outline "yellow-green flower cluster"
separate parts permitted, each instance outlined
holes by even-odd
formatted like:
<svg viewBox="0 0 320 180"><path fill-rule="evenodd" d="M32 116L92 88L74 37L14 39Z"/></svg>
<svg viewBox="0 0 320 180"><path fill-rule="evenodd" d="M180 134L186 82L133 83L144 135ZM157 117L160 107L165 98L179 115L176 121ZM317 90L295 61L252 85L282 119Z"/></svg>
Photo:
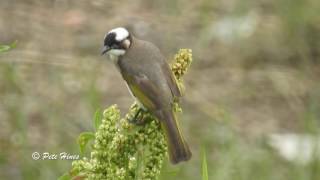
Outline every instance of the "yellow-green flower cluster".
<svg viewBox="0 0 320 180"><path fill-rule="evenodd" d="M178 53L176 54L174 58L174 62L171 66L171 68L175 76L179 81L185 73L186 73L188 69L191 64L192 60L192 50L190 49L180 49Z"/></svg>
<svg viewBox="0 0 320 180"><path fill-rule="evenodd" d="M124 119L120 119L120 111L115 104L104 111L101 125L95 134L95 140L90 160L86 158L73 162L72 167L72 174L85 177L85 179L131 180L136 179L156 179L160 173L160 170L167 150L165 138L158 121L152 116L146 113L142 114L147 122L144 126L137 126L128 122L128 119L132 117L138 109L137 105L134 104Z"/></svg>
<svg viewBox="0 0 320 180"><path fill-rule="evenodd" d="M184 94L185 87L184 87L182 79L182 76L186 73L192 62L192 50L190 49L180 49L178 53L175 55L173 63L171 65L171 69L174 75L177 80L177 83L181 93ZM179 100L177 99L175 99L173 105L174 111L177 112L182 112L182 110L179 104Z"/></svg>
<svg viewBox="0 0 320 180"><path fill-rule="evenodd" d="M70 174L74 179L111 180L154 180L159 176L162 165L167 152L167 147L165 137L158 120L153 116L146 112L141 112L137 119L143 120L143 125L136 125L129 122L135 115L139 109L138 105L134 103L129 110L128 114L123 118L120 117L120 111L116 105L111 106L105 110L100 124L95 134L89 133L80 139L80 146L85 146L88 141L81 141L86 139L94 138L94 144L93 144L90 158L85 158L73 162ZM186 72L192 61L191 49L181 49L175 57L175 61L171 67L174 74L178 80L179 86L182 86L182 77ZM174 104L174 111L181 111L177 100Z"/></svg>

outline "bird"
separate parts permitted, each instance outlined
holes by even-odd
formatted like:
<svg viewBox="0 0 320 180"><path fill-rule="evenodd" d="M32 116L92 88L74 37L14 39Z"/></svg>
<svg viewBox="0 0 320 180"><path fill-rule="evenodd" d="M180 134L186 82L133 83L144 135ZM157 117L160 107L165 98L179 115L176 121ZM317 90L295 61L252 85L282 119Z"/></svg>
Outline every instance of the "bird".
<svg viewBox="0 0 320 180"><path fill-rule="evenodd" d="M150 42L138 39L124 27L117 27L107 32L103 41L102 55L107 54L120 72L125 81L130 93L135 99L141 110L149 112L157 118L160 123L165 135L168 147L169 158L172 164L177 164L184 161L188 161L192 155L191 151L182 134L173 106L175 99L179 99L182 95L176 80L163 54L162 54L157 46Z"/></svg>

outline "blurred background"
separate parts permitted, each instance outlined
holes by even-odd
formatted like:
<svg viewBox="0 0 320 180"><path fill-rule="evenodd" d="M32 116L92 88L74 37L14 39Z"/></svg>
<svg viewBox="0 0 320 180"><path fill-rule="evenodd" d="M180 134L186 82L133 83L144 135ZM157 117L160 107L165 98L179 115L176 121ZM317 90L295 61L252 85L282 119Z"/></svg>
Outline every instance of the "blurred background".
<svg viewBox="0 0 320 180"><path fill-rule="evenodd" d="M207 154L209 178L215 180L282 179L320 179L320 163L317 157L320 147L319 131L320 121L320 0L201 0L197 1L167 0L135 0L131 1L79 0L0 0L0 44L10 44L17 40L16 48L0 55L0 178L5 179L55 179L71 168L71 161L63 160L42 160L36 161L31 158L32 152L40 152L80 154L76 139L82 131L93 131L93 114L98 109L103 109L113 104L118 104L124 115L133 101L115 66L105 58L99 55L105 33L114 27L123 26L128 27L135 36L155 43L170 61L174 55L180 48L192 48L194 60L190 70L184 78L186 90L182 103L183 112L180 116L182 128L193 152L192 161L176 166L165 165L160 179L188 179L193 180L201 178L201 152L204 148Z"/></svg>

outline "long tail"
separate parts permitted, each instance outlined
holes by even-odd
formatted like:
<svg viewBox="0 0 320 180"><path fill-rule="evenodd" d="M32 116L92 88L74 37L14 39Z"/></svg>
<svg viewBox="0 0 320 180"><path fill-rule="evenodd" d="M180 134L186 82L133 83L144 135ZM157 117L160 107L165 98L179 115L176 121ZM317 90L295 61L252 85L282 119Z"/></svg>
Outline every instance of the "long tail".
<svg viewBox="0 0 320 180"><path fill-rule="evenodd" d="M167 142L168 146L169 154L170 161L174 164L176 164L182 161L187 161L191 158L192 154L186 142L185 141L179 128L178 122L176 117L173 111L171 110L161 110L156 113L161 123L161 125L166 135Z"/></svg>

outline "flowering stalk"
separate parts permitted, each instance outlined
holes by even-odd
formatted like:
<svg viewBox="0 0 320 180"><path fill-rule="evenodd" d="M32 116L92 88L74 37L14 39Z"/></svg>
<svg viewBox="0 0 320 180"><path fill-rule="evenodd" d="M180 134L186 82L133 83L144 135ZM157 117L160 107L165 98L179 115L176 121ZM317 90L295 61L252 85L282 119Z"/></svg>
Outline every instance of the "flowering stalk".
<svg viewBox="0 0 320 180"><path fill-rule="evenodd" d="M135 102L129 110L128 114L123 118L120 117L120 111L116 105L107 108L103 113L103 117L96 120L97 131L94 133L83 133L78 140L82 150L91 138L94 142L91 153L90 158L84 158L80 160L73 161L70 173L60 178L77 179L87 179L98 180L102 179L133 180L154 180L159 176L162 165L167 152L167 147L165 137L159 122L155 117L150 114L145 112L140 114L136 119L143 119L145 123L142 127L128 122L134 117L139 108ZM191 49L181 49L175 56L174 63L170 66L180 86L182 83L182 77L186 72L192 61ZM182 111L177 101L174 106L176 111Z"/></svg>

